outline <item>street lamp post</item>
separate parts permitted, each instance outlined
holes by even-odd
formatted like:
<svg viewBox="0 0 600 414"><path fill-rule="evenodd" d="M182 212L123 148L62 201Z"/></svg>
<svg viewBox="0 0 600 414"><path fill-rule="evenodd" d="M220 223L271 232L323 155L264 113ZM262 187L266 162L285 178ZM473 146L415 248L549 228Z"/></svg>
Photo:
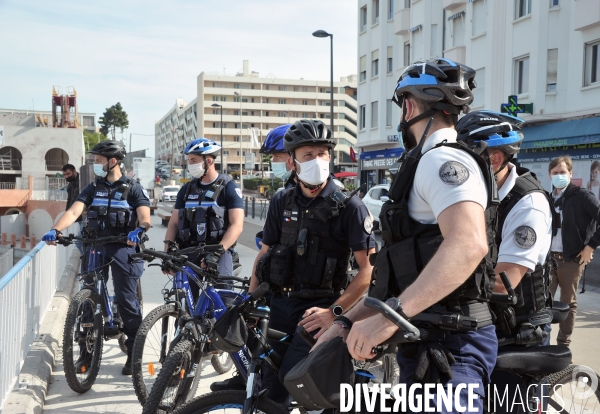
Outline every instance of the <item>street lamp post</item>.
<svg viewBox="0 0 600 414"><path fill-rule="evenodd" d="M224 165L223 156L223 109L222 105L221 105L214 103L210 106L215 107L219 107L220 109L220 127L221 131L220 137L221 153L220 158L221 156L221 173L222 175L224 170L223 163Z"/></svg>
<svg viewBox="0 0 600 414"><path fill-rule="evenodd" d="M333 96L333 34L327 32L323 30L318 30L312 33L313 36L321 38L330 37L330 126L332 134L332 139L334 136L334 112L333 107L334 103ZM330 163L330 171L333 175L334 171L334 151L332 150L331 158Z"/></svg>
<svg viewBox="0 0 600 414"><path fill-rule="evenodd" d="M242 154L243 154L242 143L243 138L242 136L243 132L242 121L242 96L241 92L234 91L234 95L239 97L240 103L240 157L240 189L243 193L243 181L242 174L243 176Z"/></svg>

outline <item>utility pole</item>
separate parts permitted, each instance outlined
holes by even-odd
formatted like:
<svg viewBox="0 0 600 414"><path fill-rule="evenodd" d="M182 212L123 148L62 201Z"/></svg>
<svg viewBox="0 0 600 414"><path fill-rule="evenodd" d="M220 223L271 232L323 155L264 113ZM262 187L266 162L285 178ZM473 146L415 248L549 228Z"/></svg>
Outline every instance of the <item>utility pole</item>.
<svg viewBox="0 0 600 414"><path fill-rule="evenodd" d="M242 96L241 92L234 91L234 95L238 96L240 101L240 153L239 151L240 156L239 161L240 159L240 189L243 193L243 177L242 179L243 173L243 161L242 163L243 151L242 145L243 137L242 116Z"/></svg>

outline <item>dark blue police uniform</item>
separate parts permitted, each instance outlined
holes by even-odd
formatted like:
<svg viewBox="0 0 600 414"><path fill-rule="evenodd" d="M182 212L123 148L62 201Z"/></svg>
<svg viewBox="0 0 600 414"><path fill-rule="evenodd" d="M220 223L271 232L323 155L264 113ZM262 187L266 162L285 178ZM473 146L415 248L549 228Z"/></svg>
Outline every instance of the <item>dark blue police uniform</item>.
<svg viewBox="0 0 600 414"><path fill-rule="evenodd" d="M139 183L132 182L129 178L123 176L112 184L104 178L100 178L94 183L88 185L82 190L77 199L85 205L88 210L84 230L88 231L93 228L99 237L111 235L126 234L137 227L137 216L135 209L142 206L150 206L148 195ZM104 252L108 266L103 266L103 275L107 281L109 266L112 271L114 290L119 312L123 322L123 330L127 337L125 344L130 355L137 331L142 321L142 316L137 298L137 286L144 269L142 260L133 260L131 256L136 252L136 248L122 243L112 243L99 246L99 250Z"/></svg>
<svg viewBox="0 0 600 414"><path fill-rule="evenodd" d="M174 208L179 210L179 218L178 241L185 246L195 242L200 242L208 244L219 244L227 230L229 226L229 211L233 209L243 209L243 201L240 188L226 175L221 174L211 183L204 183L197 179L188 182L179 190ZM219 259L219 275L233 275L232 251L234 247L230 247ZM196 296L198 292L198 288L194 283L190 284ZM193 262L199 263L203 256L192 257ZM186 216L186 210L191 213Z"/></svg>
<svg viewBox="0 0 600 414"><path fill-rule="evenodd" d="M323 230L327 235L326 240L321 236L320 245L335 244L340 246L348 252L367 250L375 245L375 240L371 232L371 216L366 207L358 197L352 197L338 215L329 219L327 223L322 223ZM315 198L304 197L299 184L293 189L277 192L271 203L263 231L263 243L271 247L281 243L282 233L289 233L290 229L288 225L298 218L299 228L303 227L302 221L303 213L299 212L297 216L295 210L289 208L289 198L293 196L293 204L307 213L313 210L327 198L339 189L330 177L321 193ZM347 286L348 281L345 275L348 260L346 255L345 263L337 263L339 271L344 273L345 280L334 280L331 285L333 293L331 297L302 298L298 297L289 297L282 289L271 297L271 312L269 327L290 334L294 333L305 311L312 307L329 308L340 295L340 290ZM309 353L310 347L296 335L289 347L273 340L269 343L283 359L278 376L264 365L263 370L262 387L269 390L268 397L281 404L287 403L288 393L282 383L287 372ZM295 280L291 289L298 290L312 287L309 285L302 285L301 280ZM302 264L296 257L294 271L297 277Z"/></svg>

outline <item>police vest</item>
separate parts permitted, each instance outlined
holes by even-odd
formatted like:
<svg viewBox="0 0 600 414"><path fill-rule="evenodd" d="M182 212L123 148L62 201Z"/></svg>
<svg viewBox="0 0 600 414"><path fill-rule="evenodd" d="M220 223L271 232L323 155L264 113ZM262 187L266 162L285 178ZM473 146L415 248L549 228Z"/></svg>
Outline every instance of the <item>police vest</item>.
<svg viewBox="0 0 600 414"><path fill-rule="evenodd" d="M332 221L339 218L341 212L352 196L339 189L316 205L312 205L307 209L300 209L294 200L295 188L286 190L281 233L278 245L273 246L271 253L269 275L270 282L276 286L294 285L300 288L317 289L345 289L348 283L347 268L351 250L349 246L332 238Z"/></svg>
<svg viewBox="0 0 600 414"><path fill-rule="evenodd" d="M194 179L189 183L184 197L185 205L184 209L179 209L178 214L179 221L178 226L178 241L180 245L187 246L201 243L214 244L218 244L222 239L226 231L229 224L225 208L218 205L217 202L219 195L231 179L229 176L220 173L217 178L208 189L201 189L199 186L199 179Z"/></svg>
<svg viewBox="0 0 600 414"><path fill-rule="evenodd" d="M518 296L518 301L514 308L516 317L522 322L529 322L534 325L538 325L551 322L552 314L550 310L552 306L552 297L549 291L551 263L549 251L544 263L538 263L533 272L527 272L515 290ZM524 168L516 167L517 178L513 187L500 204L498 211L498 230L496 242L499 247L502 241L502 230L505 221L513 207L526 195L537 192L543 194L548 201L552 217L552 234L556 236L557 226L560 222L560 218L556 212L552 198L543 188L537 180L535 175Z"/></svg>
<svg viewBox="0 0 600 414"><path fill-rule="evenodd" d="M373 273L369 295L384 300L392 296L398 296L415 281L423 269L435 254L444 239L438 224L423 224L410 218L408 210L408 199L414 180L417 167L422 157L422 139L418 146L401 157L401 165L390 187L389 194L390 200L384 203L379 217L382 231L382 237L385 243L383 249L370 261L375 267ZM435 311L464 312L466 307L471 316L487 321L491 324L491 316L488 305L483 303L491 297L495 282L494 266L497 255L495 236L497 228L497 207L499 203L498 191L490 164L480 155L486 145L474 151L462 142L449 143L444 141L431 149L444 146L463 151L473 157L483 173L488 189L488 199L485 214L488 249L488 253L465 283L433 307L425 312ZM477 305L469 308L473 304Z"/></svg>
<svg viewBox="0 0 600 414"><path fill-rule="evenodd" d="M88 210L85 228L88 233L98 237L115 236L128 233L136 228L137 222L137 215L135 209L127 202L127 198L133 184L131 179L127 178L125 182L118 187L114 188L109 187L104 180L97 180L93 185L94 197Z"/></svg>

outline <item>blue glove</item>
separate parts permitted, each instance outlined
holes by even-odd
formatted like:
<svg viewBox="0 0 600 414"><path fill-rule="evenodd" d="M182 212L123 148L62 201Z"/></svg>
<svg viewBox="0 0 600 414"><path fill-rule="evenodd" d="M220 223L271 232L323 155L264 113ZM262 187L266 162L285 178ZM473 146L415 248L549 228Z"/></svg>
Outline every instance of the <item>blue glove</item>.
<svg viewBox="0 0 600 414"><path fill-rule="evenodd" d="M50 231L45 234L42 238L42 241L47 242L54 242L58 239L57 238L61 233L58 231L54 229L51 229Z"/></svg>
<svg viewBox="0 0 600 414"><path fill-rule="evenodd" d="M141 227L139 227L129 233L127 238L129 242L137 243L141 243L141 238L142 238L145 231L145 229Z"/></svg>

